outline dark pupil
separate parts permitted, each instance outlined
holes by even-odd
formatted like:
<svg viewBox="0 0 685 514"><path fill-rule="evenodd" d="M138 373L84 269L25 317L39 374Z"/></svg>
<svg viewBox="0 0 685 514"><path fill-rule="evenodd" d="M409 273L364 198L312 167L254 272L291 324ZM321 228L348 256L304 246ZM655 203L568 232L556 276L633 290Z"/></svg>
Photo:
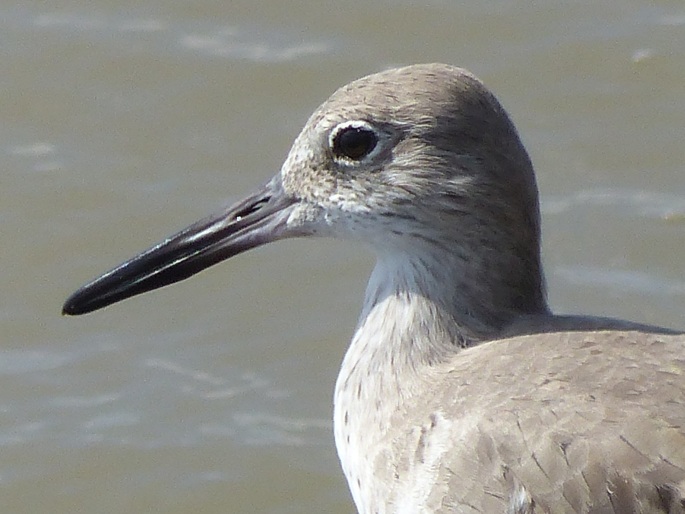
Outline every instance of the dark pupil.
<svg viewBox="0 0 685 514"><path fill-rule="evenodd" d="M335 137L333 150L337 154L353 160L358 160L369 154L375 147L377 143L377 138L374 132L364 128L356 127L350 127L343 130Z"/></svg>

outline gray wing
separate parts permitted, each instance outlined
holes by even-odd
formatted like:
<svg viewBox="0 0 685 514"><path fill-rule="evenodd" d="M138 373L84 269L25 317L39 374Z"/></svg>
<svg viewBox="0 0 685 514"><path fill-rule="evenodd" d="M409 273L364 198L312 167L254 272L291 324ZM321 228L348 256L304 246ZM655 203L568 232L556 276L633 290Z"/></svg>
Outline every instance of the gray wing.
<svg viewBox="0 0 685 514"><path fill-rule="evenodd" d="M398 479L397 510L402 511L402 504L420 506L417 512L554 513L626 514L631 513L685 513L685 338L681 336L609 331L605 332L547 333L491 342L463 352L426 379L434 386L429 397L417 398L411 418L425 420L421 425L407 428L404 436L395 438L393 449L399 464L393 472Z"/></svg>

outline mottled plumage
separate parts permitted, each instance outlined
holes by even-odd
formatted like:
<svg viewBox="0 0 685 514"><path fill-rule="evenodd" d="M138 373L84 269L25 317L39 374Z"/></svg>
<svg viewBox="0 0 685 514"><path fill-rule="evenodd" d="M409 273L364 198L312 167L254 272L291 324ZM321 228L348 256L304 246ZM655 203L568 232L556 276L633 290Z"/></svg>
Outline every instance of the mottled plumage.
<svg viewBox="0 0 685 514"><path fill-rule="evenodd" d="M187 277L216 262L269 241L296 236L330 236L362 242L377 252L378 260L370 280L357 330L346 354L335 389L335 438L342 465L360 514L409 513L496 513L519 514L562 513L685 513L685 337L671 331L618 320L553 315L547 307L541 265L538 197L532 165L511 121L494 96L471 73L447 65L431 64L405 67L365 77L341 88L310 117L278 175L258 192L224 212L196 224L85 286L66 301L64 312L76 315Z"/></svg>

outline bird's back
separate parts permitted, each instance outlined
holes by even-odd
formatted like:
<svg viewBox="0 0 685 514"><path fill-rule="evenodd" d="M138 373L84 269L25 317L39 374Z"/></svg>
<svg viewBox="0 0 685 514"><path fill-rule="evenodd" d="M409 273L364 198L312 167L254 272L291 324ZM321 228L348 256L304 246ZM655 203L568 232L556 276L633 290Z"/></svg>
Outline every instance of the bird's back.
<svg viewBox="0 0 685 514"><path fill-rule="evenodd" d="M493 341L466 350L422 376L430 385L397 413L386 439L385 458L376 458L376 471L385 483L395 483L392 499L395 512L613 513L685 513L685 336L628 331L564 332L521 336ZM383 462L396 462L391 468Z"/></svg>

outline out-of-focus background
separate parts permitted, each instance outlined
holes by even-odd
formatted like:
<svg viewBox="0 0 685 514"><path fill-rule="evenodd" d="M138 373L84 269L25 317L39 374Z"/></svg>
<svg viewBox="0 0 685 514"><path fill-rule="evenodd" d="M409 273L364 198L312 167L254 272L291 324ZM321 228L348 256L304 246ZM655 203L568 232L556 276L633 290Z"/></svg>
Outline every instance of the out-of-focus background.
<svg viewBox="0 0 685 514"><path fill-rule="evenodd" d="M8 513L348 513L354 511L334 450L331 422L332 389L340 361L355 324L372 258L364 249L333 241L287 241L248 253L185 282L77 319L60 317L61 303L76 287L178 229L236 199L277 172L291 142L312 110L340 85L365 74L405 63L441 61L469 67L494 90L514 119L536 165L542 198L545 264L551 304L558 311L616 316L685 329L685 4L680 0L424 1L167 1L59 0L48 2L4 2L0 8L0 235L0 511Z"/></svg>

